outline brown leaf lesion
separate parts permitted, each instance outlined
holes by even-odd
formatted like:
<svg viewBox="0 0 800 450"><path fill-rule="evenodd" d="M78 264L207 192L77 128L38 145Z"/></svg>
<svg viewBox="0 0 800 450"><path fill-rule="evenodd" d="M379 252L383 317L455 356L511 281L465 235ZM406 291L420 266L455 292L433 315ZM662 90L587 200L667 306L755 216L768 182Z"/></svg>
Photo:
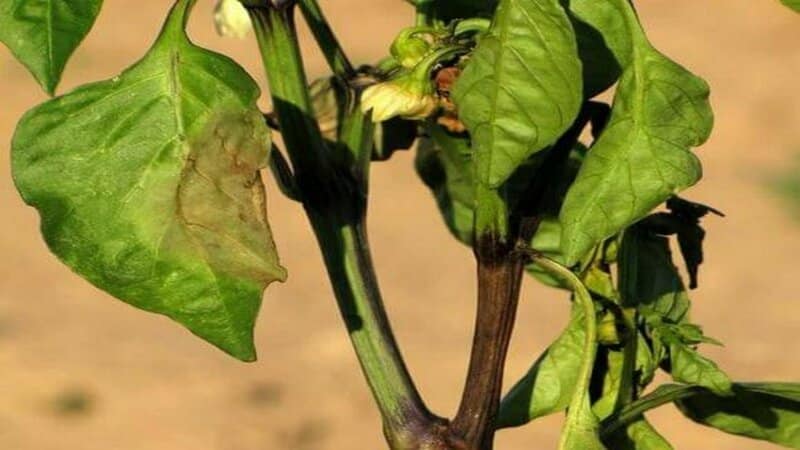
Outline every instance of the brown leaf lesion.
<svg viewBox="0 0 800 450"><path fill-rule="evenodd" d="M270 147L269 134L259 113L248 111L219 113L208 120L203 132L189 142L188 151L178 185L176 214L194 245L201 247L212 270L253 280L265 285L277 280L285 280L285 270L280 266L266 215L266 196L260 173L267 165Z"/></svg>

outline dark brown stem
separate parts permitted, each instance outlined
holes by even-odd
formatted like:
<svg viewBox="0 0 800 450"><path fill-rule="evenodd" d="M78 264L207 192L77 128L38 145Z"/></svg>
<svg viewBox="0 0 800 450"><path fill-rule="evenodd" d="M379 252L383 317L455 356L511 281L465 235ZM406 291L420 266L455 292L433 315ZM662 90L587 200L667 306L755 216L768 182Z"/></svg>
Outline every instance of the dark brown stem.
<svg viewBox="0 0 800 450"><path fill-rule="evenodd" d="M509 246L484 236L479 242L476 249L478 280L478 299L476 323L469 369L459 410L450 427L450 432L455 448L469 450L491 450L493 446L495 423L501 394L504 365L516 314L523 268L523 262Z"/></svg>

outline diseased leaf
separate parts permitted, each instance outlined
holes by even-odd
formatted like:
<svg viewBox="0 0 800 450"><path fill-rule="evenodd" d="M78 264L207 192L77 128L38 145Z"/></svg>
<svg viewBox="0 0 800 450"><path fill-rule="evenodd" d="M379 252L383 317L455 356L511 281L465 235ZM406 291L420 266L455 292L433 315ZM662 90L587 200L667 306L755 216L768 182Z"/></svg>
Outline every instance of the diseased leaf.
<svg viewBox="0 0 800 450"><path fill-rule="evenodd" d="M670 371L673 379L678 382L705 387L719 395L730 395L732 383L730 379L714 362L704 357L688 346L682 343L677 342L673 342L669 344L670 354Z"/></svg>
<svg viewBox="0 0 800 450"><path fill-rule="evenodd" d="M676 402L679 409L688 417L696 422L734 434L772 442L789 448L800 449L800 384L792 383L738 383L733 386L733 396L721 397L709 392L702 392Z"/></svg>
<svg viewBox="0 0 800 450"><path fill-rule="evenodd" d="M482 38L454 88L453 97L458 107L459 116L469 129L475 149L478 182L491 188L497 188L531 155L553 144L570 126L578 114L582 100L581 68L573 29L565 12L557 0L501 0L490 30Z"/></svg>
<svg viewBox="0 0 800 450"><path fill-rule="evenodd" d="M50 94L54 93L69 58L91 29L101 9L102 0L3 0L0 4L0 39L11 51L29 70L43 88Z"/></svg>
<svg viewBox="0 0 800 450"><path fill-rule="evenodd" d="M655 429L646 419L642 418L632 423L625 428L614 433L604 441L608 448L616 450L671 450L674 448Z"/></svg>
<svg viewBox="0 0 800 450"><path fill-rule="evenodd" d="M620 11L631 36L630 63L626 65L615 98L610 121L603 133L591 148L574 184L568 194L560 215L564 230L562 248L568 265L575 264L581 256L599 242L613 235L642 217L673 194L696 183L701 176L701 165L690 149L703 143L708 137L712 127L713 117L708 100L709 93L707 84L661 54L648 41L628 0L610 0ZM620 61L626 61L621 50L612 48Z"/></svg>
<svg viewBox="0 0 800 450"><path fill-rule="evenodd" d="M578 305L573 305L572 318L565 331L556 339L522 379L515 384L502 400L497 419L497 428L505 428L523 425L537 418L556 412L565 410L569 405L580 374L584 341L586 337L583 312Z"/></svg>
<svg viewBox="0 0 800 450"><path fill-rule="evenodd" d="M180 0L173 9L157 41L143 59L114 79L88 85L27 112L18 127L11 147L15 183L26 202L40 210L42 232L51 250L76 272L100 288L137 307L171 317L201 337L243 361L256 359L251 335L264 288L273 281L285 279L285 270L280 266L265 215L265 197L259 171L267 166L270 145L268 132L256 104L260 89L245 71L228 58L194 46L183 31L193 1Z"/></svg>
<svg viewBox="0 0 800 450"><path fill-rule="evenodd" d="M800 12L800 0L781 0L782 3L786 6L798 12Z"/></svg>

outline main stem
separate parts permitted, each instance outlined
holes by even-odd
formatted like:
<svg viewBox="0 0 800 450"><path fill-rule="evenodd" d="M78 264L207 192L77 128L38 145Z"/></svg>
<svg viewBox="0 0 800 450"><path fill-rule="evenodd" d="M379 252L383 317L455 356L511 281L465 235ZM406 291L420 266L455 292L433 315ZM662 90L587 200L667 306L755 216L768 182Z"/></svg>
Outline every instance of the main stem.
<svg viewBox="0 0 800 450"><path fill-rule="evenodd" d="M478 297L477 312L471 357L465 386L458 412L450 427L450 434L465 450L491 450L493 446L496 419L502 391L502 381L506 356L515 320L524 263L511 246L485 235L476 243L476 252L478 283Z"/></svg>
<svg viewBox="0 0 800 450"><path fill-rule="evenodd" d="M366 206L363 183L347 167L341 167L341 161L335 160L323 140L314 116L307 89L307 83L294 27L294 2L277 3L265 1L257 4L248 3L261 50L282 135L294 169L298 190L322 251L334 292L363 372L381 412L386 436L393 449L402 450L418 448L409 444L415 436L427 433L437 422L422 401L406 368L387 319L373 268L366 236L364 221Z"/></svg>

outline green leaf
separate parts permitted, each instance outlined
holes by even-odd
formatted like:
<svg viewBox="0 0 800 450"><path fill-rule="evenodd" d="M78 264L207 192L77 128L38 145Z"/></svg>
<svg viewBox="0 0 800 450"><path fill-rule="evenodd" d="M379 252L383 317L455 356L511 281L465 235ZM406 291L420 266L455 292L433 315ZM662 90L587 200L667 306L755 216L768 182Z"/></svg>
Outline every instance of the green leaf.
<svg viewBox="0 0 800 450"><path fill-rule="evenodd" d="M285 279L285 270L280 266L265 215L265 197L259 171L267 166L270 146L268 131L256 104L260 89L245 71L228 58L194 46L183 31L193 1L180 0L173 9L157 41L144 58L116 78L88 85L27 112L18 126L12 145L12 162L16 184L25 201L39 210L42 218L42 232L51 250L76 272L107 292L137 307L171 317L201 337L241 360L254 360L253 329L264 288L273 281Z"/></svg>
<svg viewBox="0 0 800 450"><path fill-rule="evenodd" d="M646 338L641 331L637 331L636 362L635 369L637 373L637 380L641 391L653 381L660 360L658 355L654 355Z"/></svg>
<svg viewBox="0 0 800 450"><path fill-rule="evenodd" d="M440 211L451 233L461 242L471 246L473 238L474 186L472 172L472 154L468 138L463 135L451 134L439 125L429 123L426 128L429 137L421 140L418 146L415 161L415 166L418 174L423 181L432 191L435 197Z"/></svg>
<svg viewBox="0 0 800 450"><path fill-rule="evenodd" d="M572 317L566 329L550 346L521 380L517 382L503 399L498 413L497 428L503 428L523 425L537 418L556 412L565 410L569 405L577 383L582 362L582 350L586 336L584 315L579 305L573 305Z"/></svg>
<svg viewBox="0 0 800 450"><path fill-rule="evenodd" d="M672 377L675 381L687 384L701 386L709 389L719 395L729 395L731 392L732 383L729 377L712 361L704 357L688 346L679 342L673 342L669 344L670 352L670 370Z"/></svg>
<svg viewBox="0 0 800 450"><path fill-rule="evenodd" d="M624 351L605 348L598 353L598 360L604 359L604 362L596 365L594 376L595 379L600 379L599 368L603 368L602 381L599 391L600 398L593 403L592 409L598 418L604 419L612 414L617 407L618 402L621 400L621 390L623 383L622 377L625 377L625 356Z"/></svg>
<svg viewBox="0 0 800 450"><path fill-rule="evenodd" d="M587 393L579 411L570 411L570 415L576 415L575 419L571 421L568 419L567 425L562 433L562 439L559 446L559 450L606 450L606 448L599 438L599 422L596 416L592 412Z"/></svg>
<svg viewBox="0 0 800 450"><path fill-rule="evenodd" d="M673 194L694 184L701 176L700 162L690 149L703 143L708 137L712 128L713 116L708 100L709 91L706 83L655 50L647 39L628 0L610 0L623 14L627 30L631 34L630 63L626 65L616 93L610 121L602 134L592 147L566 199L560 215L564 230L562 246L567 264L572 265L597 243L613 235L642 217Z"/></svg>
<svg viewBox="0 0 800 450"><path fill-rule="evenodd" d="M570 18L576 33L579 52L583 67L584 97L590 98L610 88L619 78L622 72L622 67L630 65L632 40L625 24L624 14L619 13L618 4L606 1L586 0L562 0L569 12Z"/></svg>
<svg viewBox="0 0 800 450"><path fill-rule="evenodd" d="M501 0L490 30L482 38L454 88L453 97L459 109L459 116L470 131L476 154L477 181L490 188L497 188L531 155L551 145L569 128L579 111L582 100L581 68L573 29L565 12L556 0Z"/></svg>
<svg viewBox="0 0 800 450"><path fill-rule="evenodd" d="M16 58L26 66L39 83L49 94L53 95L69 58L91 29L101 9L102 0L5 0L0 3L0 40L9 48Z"/></svg>
<svg viewBox="0 0 800 450"><path fill-rule="evenodd" d="M614 433L604 441L609 448L616 450L671 450L674 448L655 429L646 419L642 418L632 423L625 428Z"/></svg>
<svg viewBox="0 0 800 450"><path fill-rule="evenodd" d="M738 383L733 386L733 396L721 397L709 392L702 392L676 402L680 410L688 417L696 422L734 434L772 442L789 448L800 449L800 384L790 383Z"/></svg>
<svg viewBox="0 0 800 450"><path fill-rule="evenodd" d="M786 6L798 12L800 12L800 0L781 0L782 3Z"/></svg>
<svg viewBox="0 0 800 450"><path fill-rule="evenodd" d="M562 260L560 248L561 234L561 225L558 221L557 217L545 216L540 223L531 244L531 248L551 259L561 262ZM549 272L534 264L529 264L525 268L527 273L534 277L545 285L558 288L567 289L568 287L559 279L549 274Z"/></svg>
<svg viewBox="0 0 800 450"><path fill-rule="evenodd" d="M646 230L635 226L625 231L619 254L619 285L623 304L632 307L639 307L646 319L662 321L669 323L680 323L686 319L690 306L690 301L681 277L672 260L672 255L667 238L650 233Z"/></svg>

